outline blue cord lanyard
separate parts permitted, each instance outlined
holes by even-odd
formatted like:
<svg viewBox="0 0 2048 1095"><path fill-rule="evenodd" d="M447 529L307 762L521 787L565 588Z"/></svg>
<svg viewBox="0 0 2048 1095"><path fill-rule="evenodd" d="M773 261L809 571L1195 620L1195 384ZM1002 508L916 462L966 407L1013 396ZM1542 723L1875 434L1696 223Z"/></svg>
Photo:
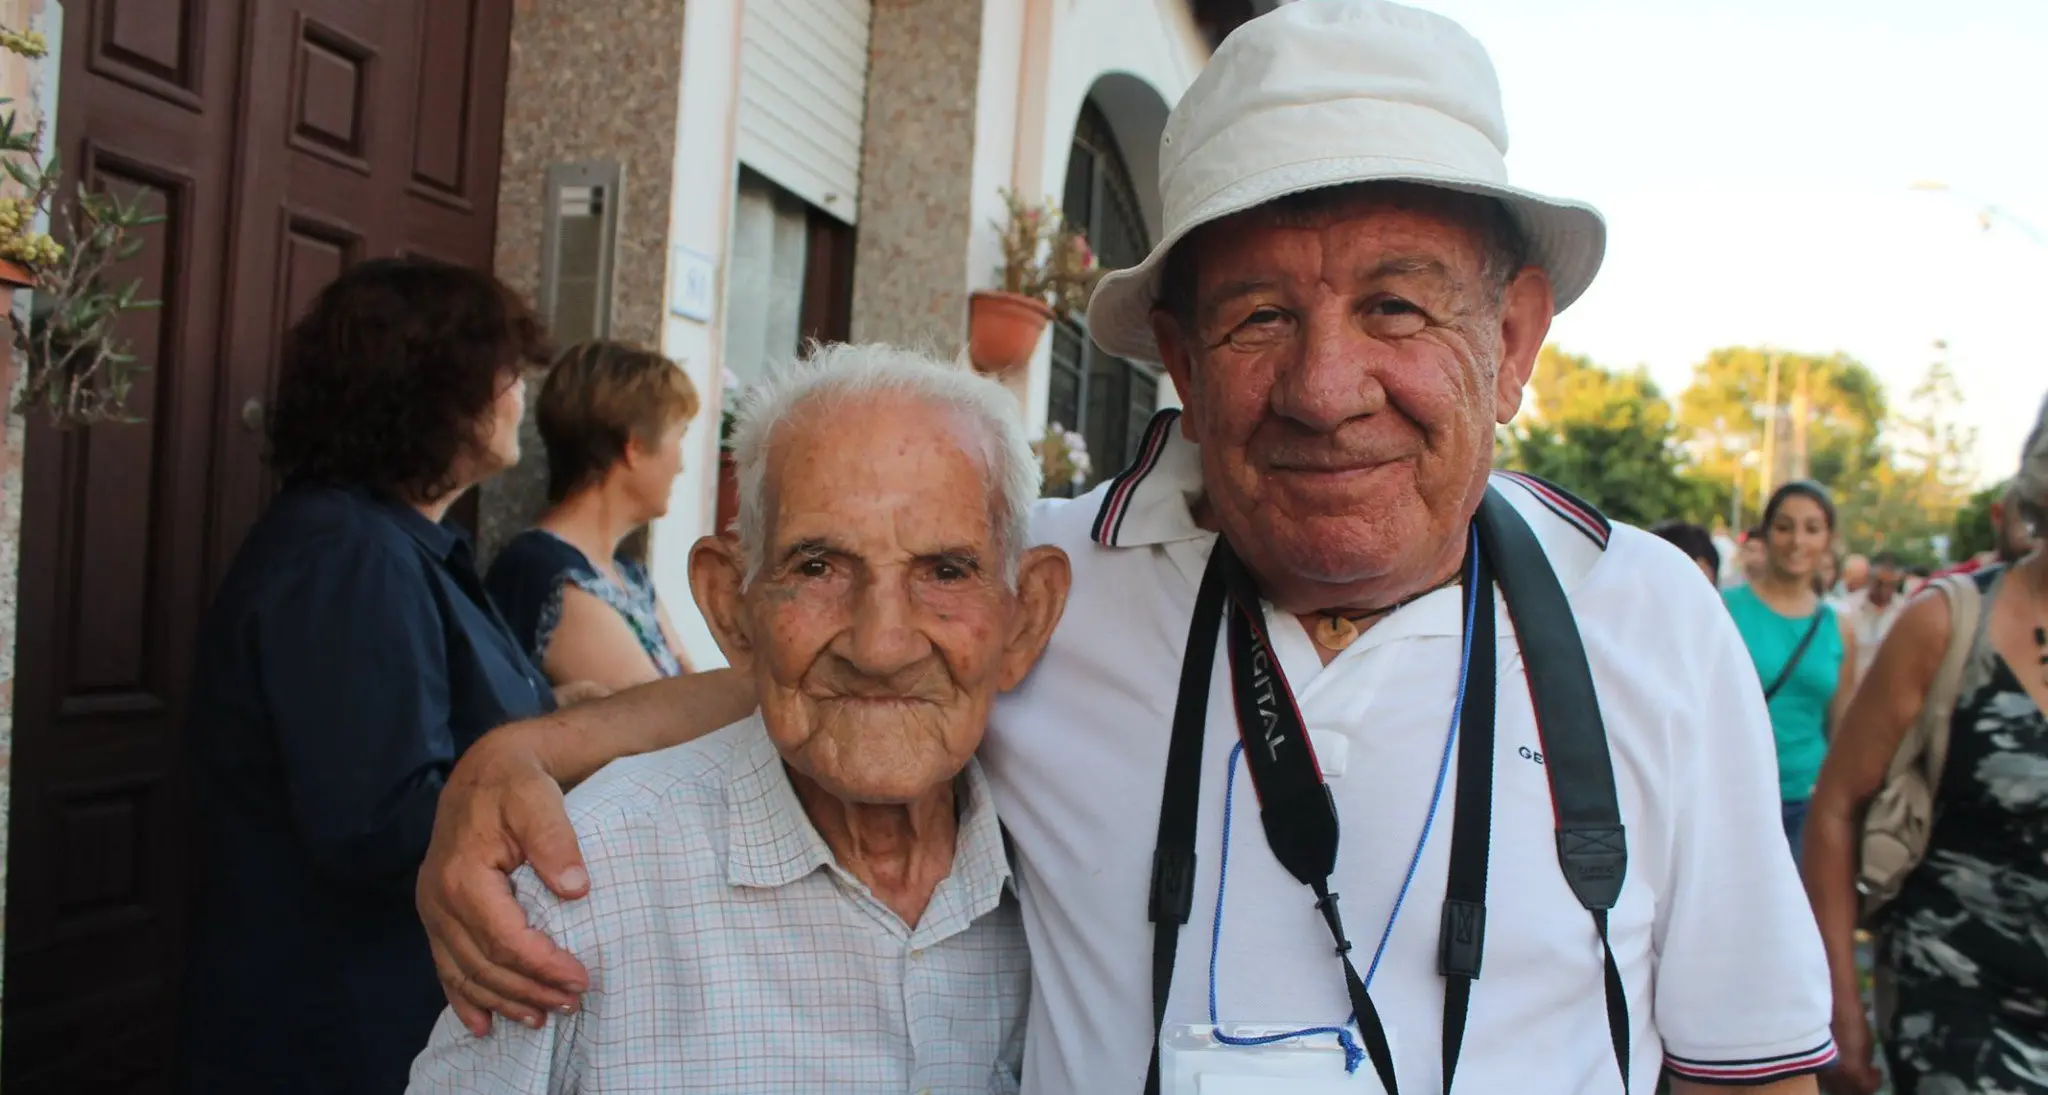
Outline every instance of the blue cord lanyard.
<svg viewBox="0 0 2048 1095"><path fill-rule="evenodd" d="M1224 811L1217 897L1212 925L1211 951L1208 972L1208 1014L1213 1036L1220 1044L1252 1048L1307 1036L1333 1035L1345 1053L1347 1074L1355 1072L1366 1056L1349 1029L1356 1019L1355 1012L1341 1026L1320 1026L1255 1037L1234 1037L1221 1031L1218 1006L1217 973L1221 946L1234 800L1234 785L1244 748L1242 739L1233 745L1226 760ZM1453 754L1471 667L1472 632L1478 596L1491 596L1491 590L1477 590L1477 548L1475 531L1468 555L1466 578L1466 607L1457 691L1430 804L1404 878L1362 982L1369 990L1417 871L1442 800Z"/></svg>

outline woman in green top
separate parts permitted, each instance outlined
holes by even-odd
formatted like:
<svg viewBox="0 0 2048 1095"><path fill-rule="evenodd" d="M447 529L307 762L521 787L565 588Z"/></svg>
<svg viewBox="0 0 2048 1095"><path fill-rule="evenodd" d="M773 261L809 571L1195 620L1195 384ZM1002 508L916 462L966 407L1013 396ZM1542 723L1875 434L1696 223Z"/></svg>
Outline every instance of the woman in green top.
<svg viewBox="0 0 2048 1095"><path fill-rule="evenodd" d="M1855 661L1853 632L1814 592L1813 577L1832 544L1836 512L1823 487L1804 481L1784 484L1770 498L1764 512L1765 566L1751 583L1726 591L1724 598L1765 688L1778 759L1784 827L1796 858L1808 802L1826 751L1829 730L1839 719L1851 696Z"/></svg>

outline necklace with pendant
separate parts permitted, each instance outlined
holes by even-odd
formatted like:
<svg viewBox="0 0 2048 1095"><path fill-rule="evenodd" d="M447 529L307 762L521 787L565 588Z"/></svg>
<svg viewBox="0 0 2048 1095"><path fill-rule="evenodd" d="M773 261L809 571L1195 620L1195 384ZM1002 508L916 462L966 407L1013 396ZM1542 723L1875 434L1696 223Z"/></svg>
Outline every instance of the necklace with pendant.
<svg viewBox="0 0 2048 1095"><path fill-rule="evenodd" d="M1372 622L1435 592L1460 583L1462 579L1462 570L1436 585L1386 606L1356 615L1337 613L1319 613L1311 630L1314 641L1326 650L1339 653L1352 645Z"/></svg>

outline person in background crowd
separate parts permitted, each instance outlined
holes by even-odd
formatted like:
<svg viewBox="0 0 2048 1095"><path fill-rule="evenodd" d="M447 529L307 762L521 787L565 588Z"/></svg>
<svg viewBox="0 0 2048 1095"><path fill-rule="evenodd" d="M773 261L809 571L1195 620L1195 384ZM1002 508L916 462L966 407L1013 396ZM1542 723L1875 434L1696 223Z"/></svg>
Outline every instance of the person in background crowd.
<svg viewBox="0 0 2048 1095"><path fill-rule="evenodd" d="M1751 528L1745 533L1741 546L1739 557L1743 584L1753 583L1765 572L1767 557L1765 526L1760 524Z"/></svg>
<svg viewBox="0 0 2048 1095"><path fill-rule="evenodd" d="M1716 576L1716 587L1725 588L1739 581L1740 542L1732 531L1725 526L1717 525L1712 536L1712 542L1721 561L1720 569Z"/></svg>
<svg viewBox="0 0 2048 1095"><path fill-rule="evenodd" d="M1161 1093L1297 1089L1272 1074L1277 1052L1323 1089L1647 1095L1666 1066L1679 1093L1740 1090L1798 1095L1831 1057L1825 959L1781 830L1765 712L1739 634L1694 567L1646 532L1610 523L1549 485L1492 471L1496 426L1513 418L1556 309L1575 300L1597 270L1605 228L1592 210L1507 185L1499 85L1482 45L1441 14L1370 0L1283 4L1232 32L1173 109L1161 147L1162 240L1141 264L1108 275L1091 299L1087 330L1110 355L1160 361L1186 403L1155 418L1130 469L1083 498L1040 501L1031 534L1069 554L1077 591L1033 679L996 702L981 755L1013 840L1034 975L1023 1077L1026 1093L1140 1093L1155 1065ZM525 856L557 895L594 901L555 782L617 755L714 731L697 677L650 683L603 705L504 729L450 789L434 861L421 871L420 908L440 946L452 1003L487 1030L486 1009L537 1019L540 1007L574 1007L591 974L528 924L505 878ZM1550 567L1579 635L1604 724L1628 863L1605 867L1619 901L1591 916L1564 884L1558 825L1522 658L1536 621L1494 617L1487 548L1472 549L1476 515L1533 540L1501 568ZM1484 760L1493 804L1459 836L1432 796L1450 783L1455 709L1474 719L1454 740L1484 740L1461 687L1491 708L1499 744ZM1454 839L1485 867L1484 977L1447 982L1438 959L1469 917L1441 917ZM1280 764L1336 814L1303 818L1316 846L1285 868L1258 822L1251 781ZM1257 1054L1213 1038L1218 1026L1286 1030L1317 1023L1283 1051ZM1239 723L1237 705L1271 698L1275 740ZM1197 859L1158 855L1161 822L1185 829ZM819 544L827 590L853 561ZM1368 994L1361 980L1380 937L1387 943ZM1148 905L1179 943L1165 959ZM1354 913L1348 936L1331 891Z"/></svg>
<svg viewBox="0 0 2048 1095"><path fill-rule="evenodd" d="M2037 539L2019 561L1969 574L1983 594L1980 628L1972 638L1953 716L1925 856L1880 915L1877 964L1892 999L1884 1043L1895 1095L2048 1095L2048 1029L2041 1018L2048 995L2048 935L2044 935L2044 895L2048 895L2048 685L2048 554ZM1946 597L1939 588L1909 605L1881 647L1868 684L1858 690L1821 774L1813 800L1805 851L1806 884L1827 946L1834 987L1834 1030L1842 1055L1827 1084L1838 1095L1870 1095L1880 1087L1857 963L1859 817L1883 783L1908 729L1919 717L1940 664L1954 640ZM2048 519L2048 401L2044 403L2023 452L2006 516L2041 530Z"/></svg>
<svg viewBox="0 0 2048 1095"><path fill-rule="evenodd" d="M1826 553L1835 533L1835 509L1824 489L1812 482L1797 481L1780 486L1769 498L1764 513L1766 556L1762 572L1746 586L1723 594L1764 689L1776 746L1784 831L1795 855L1800 847L1800 832L1814 783L1826 752L1829 729L1839 718L1853 691L1855 638L1848 625L1814 591L1812 576L1819 558Z"/></svg>
<svg viewBox="0 0 2048 1095"><path fill-rule="evenodd" d="M1901 589L1906 577L1893 554L1883 550L1872 557L1868 581L1860 591L1850 594L1834 606L1848 623L1856 639L1855 679L1860 682L1867 673L1885 636L1905 609L1906 599Z"/></svg>
<svg viewBox="0 0 2048 1095"><path fill-rule="evenodd" d="M1824 599L1830 598L1837 586L1837 580L1840 570L1840 562L1832 550L1826 550L1819 556L1813 576L1813 583L1815 594Z"/></svg>
<svg viewBox="0 0 2048 1095"><path fill-rule="evenodd" d="M2035 549L2041 539L2048 538L2048 518L2042 517L2042 506L2028 504L2023 495L2021 482L2016 479L2009 483L2003 495L1989 507L1989 516L1994 532L1995 546L1992 552L1998 561L2010 563L2016 561Z"/></svg>
<svg viewBox="0 0 2048 1095"><path fill-rule="evenodd" d="M2004 484L1999 496L1988 508L1988 517L1992 528L1994 543L1992 548L1982 552L1961 563L1938 572L1935 576L1972 573L1984 567L2016 561L2030 551L2036 538L2043 530L2034 526L2022 516L2017 484L2011 480Z"/></svg>
<svg viewBox="0 0 2048 1095"><path fill-rule="evenodd" d="M547 450L550 506L532 528L511 539L491 565L487 587L525 648L553 681L589 680L618 690L688 671L682 647L643 565L619 551L628 536L667 513L672 486L683 465L682 440L700 402L687 373L661 355L621 343L593 341L565 350L548 374L535 409L539 433Z"/></svg>
<svg viewBox="0 0 2048 1095"><path fill-rule="evenodd" d="M1871 563L1869 557L1860 553L1848 555L1842 564L1840 580L1834 592L1836 598L1857 594L1863 590L1869 578Z"/></svg>
<svg viewBox="0 0 2048 1095"><path fill-rule="evenodd" d="M323 291L287 336L269 431L269 458L285 485L246 538L216 595L200 636L187 735L204 862L183 1002L183 1090L199 1095L284 1092L383 1095L399 1092L441 1006L429 945L409 898L448 772L464 749L494 726L552 710L557 697L490 604L464 535L441 524L451 504L468 489L516 463L526 369L546 361L542 327L525 305L488 274L422 260L375 260L353 267Z"/></svg>
<svg viewBox="0 0 2048 1095"><path fill-rule="evenodd" d="M1676 546L1698 565L1710 582L1716 581L1720 568L1720 553L1710 533L1701 526L1679 521L1667 521L1656 526L1650 531Z"/></svg>
<svg viewBox="0 0 2048 1095"><path fill-rule="evenodd" d="M733 431L742 494L736 539L704 537L691 554L692 587L726 657L754 679L762 710L701 740L609 766L568 798L594 888L586 901L560 900L527 868L514 881L534 925L581 958L603 994L580 1011L476 1039L450 1011L413 1071L418 1095L570 1095L575 1092L1015 1092L1031 972L996 813L974 753L995 695L1018 685L1042 651L1064 607L1071 571L1059 548L1026 546L1040 476L1014 399L996 382L903 350L835 344L752 392Z"/></svg>

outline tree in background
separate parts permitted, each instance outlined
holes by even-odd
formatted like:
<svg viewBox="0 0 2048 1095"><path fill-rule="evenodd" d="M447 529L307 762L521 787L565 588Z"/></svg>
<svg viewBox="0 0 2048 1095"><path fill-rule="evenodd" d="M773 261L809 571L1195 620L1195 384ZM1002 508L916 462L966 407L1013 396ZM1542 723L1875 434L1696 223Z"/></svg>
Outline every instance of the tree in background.
<svg viewBox="0 0 2048 1095"><path fill-rule="evenodd" d="M1881 460L1879 441L1887 411L1882 384L1865 365L1839 352L1824 356L1779 352L1776 398L1781 424L1773 455L1775 483L1789 478L1796 461L1794 416L1804 419L1807 476L1839 495L1863 480ZM1746 347L1716 349L1694 368L1693 380L1678 399L1677 425L1700 477L1712 483L1716 498L1726 501L1739 484L1746 515L1754 518L1760 470L1744 469L1745 455L1763 452L1768 418L1770 350ZM1803 416L1798 409L1802 373L1805 377L1806 405Z"/></svg>
<svg viewBox="0 0 2048 1095"><path fill-rule="evenodd" d="M1974 492L1956 512L1952 528L1953 542L1951 552L1955 559L1965 559L1996 549L1996 535L1991 520L1991 506L2001 499L2008 486L2007 482L2001 482Z"/></svg>
<svg viewBox="0 0 2048 1095"><path fill-rule="evenodd" d="M1713 493L1690 475L1677 440L1673 411L1645 370L1620 371L1603 368L1588 358L1545 345L1536 364L1522 421L1502 431L1500 450L1503 465L1554 481L1619 520L1642 526L1672 517L1703 518L1714 509Z"/></svg>
<svg viewBox="0 0 2048 1095"><path fill-rule="evenodd" d="M1754 521L1764 473L1761 458L1768 426L1771 350L1738 347L1715 350L1697 366L1675 409L1643 369L1616 370L1548 345L1539 354L1521 416L1498 436L1500 463L1557 482L1617 519L1640 525L1678 517L1711 525L1727 516L1732 493L1739 487L1741 510L1733 523ZM1778 352L1777 417L1770 483L1782 483L1800 471L1830 489L1840 509L1842 541L1849 551L1889 550L1908 563L1937 563L1983 549L1990 539L1984 496L1972 497L1976 432L1959 424L1963 398L1950 367L1940 356L1895 413L1880 382L1866 366L1843 354L1816 355Z"/></svg>
<svg viewBox="0 0 2048 1095"><path fill-rule="evenodd" d="M1962 557L1959 546L1943 544L1955 530L1957 515L1971 499L1977 431L1959 424L1962 395L1948 363L1938 356L1910 395L1905 407L1888 422L1884 458L1843 494L1845 532L1852 542L1890 551L1918 561L1937 561Z"/></svg>

